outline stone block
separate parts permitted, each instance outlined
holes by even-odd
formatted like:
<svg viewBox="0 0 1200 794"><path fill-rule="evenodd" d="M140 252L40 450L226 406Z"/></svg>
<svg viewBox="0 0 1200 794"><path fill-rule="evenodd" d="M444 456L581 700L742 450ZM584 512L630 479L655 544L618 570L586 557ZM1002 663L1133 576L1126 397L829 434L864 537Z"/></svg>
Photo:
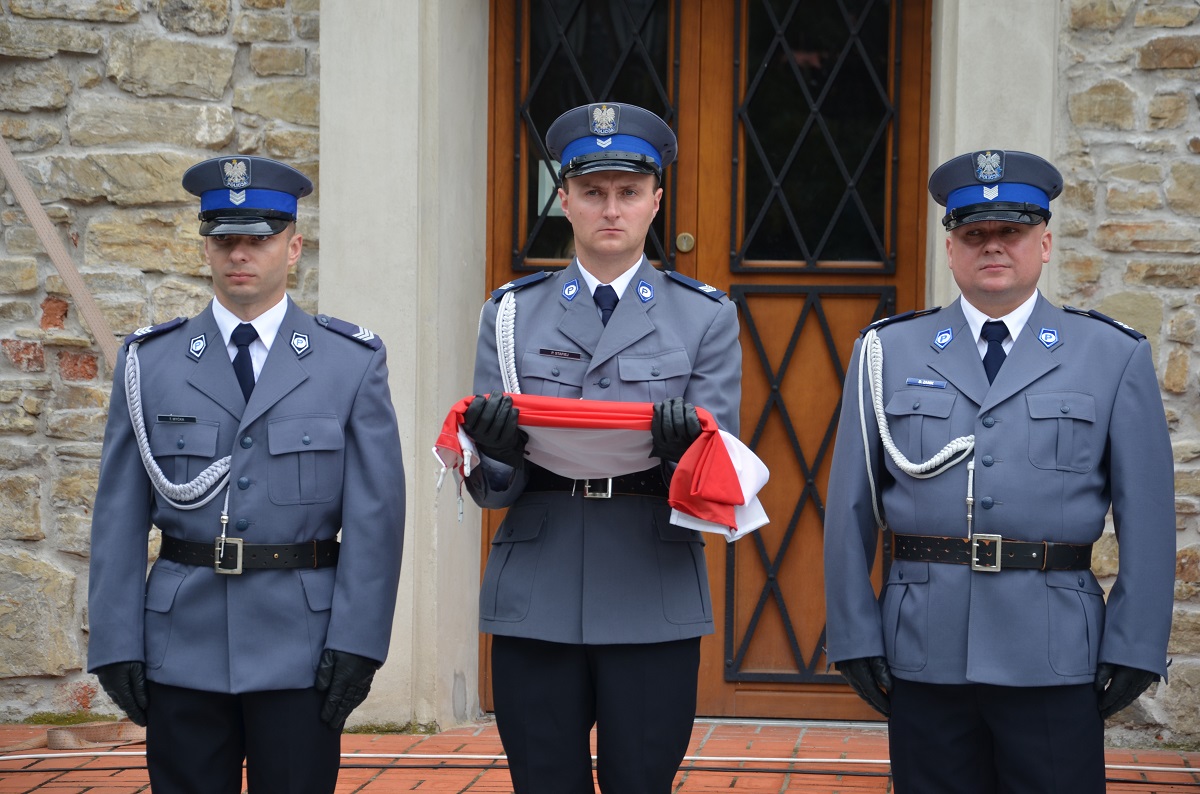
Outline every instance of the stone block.
<svg viewBox="0 0 1200 794"><path fill-rule="evenodd" d="M55 509L72 508L91 508L98 483L98 469L89 462L62 461L58 474L52 482L51 502Z"/></svg>
<svg viewBox="0 0 1200 794"><path fill-rule="evenodd" d="M59 676L82 667L83 661L75 641L76 632L75 575L22 550L12 551L0 551L0 679L35 676Z"/></svg>
<svg viewBox="0 0 1200 794"><path fill-rule="evenodd" d="M1105 263L1101 258L1078 252L1072 251L1058 256L1059 277L1063 287L1073 293L1081 292L1097 283L1104 271Z"/></svg>
<svg viewBox="0 0 1200 794"><path fill-rule="evenodd" d="M87 288L94 294L135 295L143 293L145 289L144 277L139 273L113 267L109 269L93 271L84 270L80 274ZM54 295L68 295L68 290L60 277L55 273L48 276L44 287L47 292Z"/></svg>
<svg viewBox="0 0 1200 794"><path fill-rule="evenodd" d="M1114 576L1119 572L1119 549L1115 534L1110 528L1105 530L1093 547L1092 564L1091 568L1096 576L1101 579Z"/></svg>
<svg viewBox="0 0 1200 794"><path fill-rule="evenodd" d="M267 118L315 127L319 125L319 87L317 83L309 80L283 78L279 80L262 83L254 83L235 87L233 105L235 109Z"/></svg>
<svg viewBox="0 0 1200 794"><path fill-rule="evenodd" d="M26 300L19 301L0 301L0 322L9 322L22 323L33 319L34 313L33 306Z"/></svg>
<svg viewBox="0 0 1200 794"><path fill-rule="evenodd" d="M1197 311L1193 308L1183 308L1172 315L1168 330L1167 338L1171 341L1191 345L1195 343L1198 323Z"/></svg>
<svg viewBox="0 0 1200 794"><path fill-rule="evenodd" d="M45 445L8 440L0 440L0 470L27 471L32 468L47 465L49 450Z"/></svg>
<svg viewBox="0 0 1200 794"><path fill-rule="evenodd" d="M290 20L286 15L275 13L257 13L247 12L239 15L233 25L233 38L235 42L246 44L257 42L285 42L292 40L292 32Z"/></svg>
<svg viewBox="0 0 1200 794"><path fill-rule="evenodd" d="M1115 30L1123 22L1134 0L1071 0L1069 8L1069 23L1071 28L1079 30Z"/></svg>
<svg viewBox="0 0 1200 794"><path fill-rule="evenodd" d="M1169 177L1165 186L1165 194L1169 208L1175 213L1200 218L1200 164L1187 161L1176 161L1170 166Z"/></svg>
<svg viewBox="0 0 1200 794"><path fill-rule="evenodd" d="M81 557L86 559L90 557L90 540L91 520L90 516L68 513L59 513L55 515L56 527L57 548L61 552Z"/></svg>
<svg viewBox="0 0 1200 794"><path fill-rule="evenodd" d="M306 56L306 50L301 47L272 45L268 44L256 43L251 46L250 59L250 66L255 73L261 76L300 76L305 74Z"/></svg>
<svg viewBox="0 0 1200 794"><path fill-rule="evenodd" d="M1188 390L1190 355L1190 350L1182 347L1176 347L1169 352L1166 366L1162 373L1160 380L1163 389L1167 392L1175 394L1183 394Z"/></svg>
<svg viewBox="0 0 1200 794"><path fill-rule="evenodd" d="M102 441L106 415L105 411L94 409L56 409L48 413L45 433L49 438L77 441Z"/></svg>
<svg viewBox="0 0 1200 794"><path fill-rule="evenodd" d="M286 8L287 0L242 0L242 7L257 10L277 10Z"/></svg>
<svg viewBox="0 0 1200 794"><path fill-rule="evenodd" d="M28 292L37 288L39 283L38 267L35 258L18 258L0 259L0 294L10 295Z"/></svg>
<svg viewBox="0 0 1200 794"><path fill-rule="evenodd" d="M1200 664L1190 659L1180 658L1174 660L1169 672L1168 680L1159 684L1157 695L1155 699L1156 707L1160 709L1165 722L1174 734L1192 737L1200 736L1200 710L1196 707L1200 699Z"/></svg>
<svg viewBox="0 0 1200 794"><path fill-rule="evenodd" d="M33 473L0 473L0 540L21 541L41 541L45 536L42 527L40 508L41 498L41 481L38 475Z"/></svg>
<svg viewBox="0 0 1200 794"><path fill-rule="evenodd" d="M42 315L39 325L42 330L64 328L69 305L65 300L54 296L49 296L41 303Z"/></svg>
<svg viewBox="0 0 1200 794"><path fill-rule="evenodd" d="M294 22L299 38L310 41L315 41L319 40L320 26L320 18L319 14L305 14L301 15L297 15Z"/></svg>
<svg viewBox="0 0 1200 794"><path fill-rule="evenodd" d="M0 111L28 112L32 110L57 110L66 106L68 97L72 91L72 83L64 66L57 60L35 63L19 63L0 70Z"/></svg>
<svg viewBox="0 0 1200 794"><path fill-rule="evenodd" d="M227 32L230 24L230 0L158 0L158 17L163 27L175 34L186 30L201 35L219 35Z"/></svg>
<svg viewBox="0 0 1200 794"><path fill-rule="evenodd" d="M16 16L39 19L55 19L100 22L126 22L136 19L139 15L138 4L127 0L10 0L9 4L11 13Z"/></svg>
<svg viewBox="0 0 1200 794"><path fill-rule="evenodd" d="M1149 129L1154 130L1178 128L1184 124L1187 119L1189 100L1185 94L1181 93L1158 94L1150 100L1148 112Z"/></svg>
<svg viewBox="0 0 1200 794"><path fill-rule="evenodd" d="M1126 283L1153 287L1183 289L1196 289L1200 284L1200 263L1194 263L1178 261L1168 262L1134 262L1127 267L1125 278Z"/></svg>
<svg viewBox="0 0 1200 794"><path fill-rule="evenodd" d="M1188 253L1200 253L1200 231L1195 224L1177 223L1165 221L1104 221L1098 225L1094 240L1095 245L1105 251L1118 252Z"/></svg>
<svg viewBox="0 0 1200 794"><path fill-rule="evenodd" d="M38 419L27 412L19 406L0 408L0 432L30 436L39 430Z"/></svg>
<svg viewBox="0 0 1200 794"><path fill-rule="evenodd" d="M1164 317L1164 310L1162 298L1154 293L1125 291L1106 295L1097 305L1097 310L1134 328L1147 336L1157 361L1157 352L1160 342Z"/></svg>
<svg viewBox="0 0 1200 794"><path fill-rule="evenodd" d="M1084 129L1133 130L1136 125L1135 112L1137 93L1130 85L1118 79L1107 79L1081 92L1071 95L1068 100L1068 111L1073 124Z"/></svg>
<svg viewBox="0 0 1200 794"><path fill-rule="evenodd" d="M61 51L84 54L98 54L103 46L103 37L98 33L82 27L55 23L27 23L0 18L0 54L9 57L42 59L49 58Z"/></svg>
<svg viewBox="0 0 1200 794"><path fill-rule="evenodd" d="M1137 51L1137 68L1147 70L1178 69L1192 69L1200 64L1200 36L1186 36L1179 35L1158 37L1141 46Z"/></svg>
<svg viewBox="0 0 1200 794"><path fill-rule="evenodd" d="M58 351L57 356L58 367L61 378L65 381L90 381L96 379L99 371L97 356L91 352Z"/></svg>
<svg viewBox="0 0 1200 794"><path fill-rule="evenodd" d="M1200 14L1200 7L1190 1L1185 5L1146 5L1138 9L1134 22L1135 28L1147 27L1174 28L1184 28L1192 24Z"/></svg>
<svg viewBox="0 0 1200 794"><path fill-rule="evenodd" d="M180 177L196 160L194 155L166 150L146 153L96 152L80 156L48 156L22 163L23 170L41 201L73 200L88 203L103 199L118 205L173 203L191 203L194 199L180 185Z"/></svg>
<svg viewBox="0 0 1200 794"><path fill-rule="evenodd" d="M19 371L26 372L42 372L45 368L43 345L39 342L10 339L4 339L0 341L0 346L4 351L10 364Z"/></svg>
<svg viewBox="0 0 1200 794"><path fill-rule="evenodd" d="M112 211L95 217L88 224L85 245L85 261L90 269L98 270L115 267L130 268L145 273L153 272L206 277L208 272L194 210L173 213L148 210Z"/></svg>
<svg viewBox="0 0 1200 794"><path fill-rule="evenodd" d="M292 0L291 7L294 12L299 13L319 13L320 7L320 0Z"/></svg>
<svg viewBox="0 0 1200 794"><path fill-rule="evenodd" d="M306 160L313 159L319 156L320 135L318 130L285 128L279 125L272 125L265 130L264 137L265 149L270 156L286 161Z"/></svg>
<svg viewBox="0 0 1200 794"><path fill-rule="evenodd" d="M96 295L95 300L110 327L119 336L123 336L139 328L151 323L148 310L143 296L125 296Z"/></svg>
<svg viewBox="0 0 1200 794"><path fill-rule="evenodd" d="M212 297L211 285L195 282L186 282L176 279L168 279L153 289L152 293L154 308L153 323L161 323L178 316L192 317L203 310Z"/></svg>
<svg viewBox="0 0 1200 794"><path fill-rule="evenodd" d="M232 78L236 49L232 47L166 39L141 31L123 32L112 35L106 74L123 89L138 96L175 96L207 100L221 99Z"/></svg>
<svg viewBox="0 0 1200 794"><path fill-rule="evenodd" d="M234 123L231 109L220 105L189 103L174 101L148 101L98 96L80 97L68 117L68 128L72 143L78 147L106 146L133 143L194 148L221 149L233 139Z"/></svg>
<svg viewBox="0 0 1200 794"><path fill-rule="evenodd" d="M53 408L58 409L96 409L107 410L111 384L91 384L80 382L69 382L58 385L54 392L53 399Z"/></svg>
<svg viewBox="0 0 1200 794"><path fill-rule="evenodd" d="M21 153L38 151L57 144L62 139L62 132L58 126L45 120L19 117L0 117L0 133L14 153Z"/></svg>
<svg viewBox="0 0 1200 794"><path fill-rule="evenodd" d="M1153 184L1162 183L1164 174L1162 167L1156 163L1135 161L1118 164L1106 170L1102 175L1105 180L1113 179Z"/></svg>
<svg viewBox="0 0 1200 794"><path fill-rule="evenodd" d="M1106 205L1110 212L1118 214L1137 214L1150 210L1162 208L1164 202L1158 188L1132 188L1110 185L1107 190Z"/></svg>

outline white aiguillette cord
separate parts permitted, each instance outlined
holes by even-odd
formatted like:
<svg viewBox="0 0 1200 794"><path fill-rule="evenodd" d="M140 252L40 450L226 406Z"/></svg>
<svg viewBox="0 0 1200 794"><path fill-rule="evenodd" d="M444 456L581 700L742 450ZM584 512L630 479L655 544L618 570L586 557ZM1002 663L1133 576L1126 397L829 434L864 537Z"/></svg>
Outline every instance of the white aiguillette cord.
<svg viewBox="0 0 1200 794"><path fill-rule="evenodd" d="M4 139L0 135L0 172L20 205L67 288L78 309L85 327L90 330L106 361L110 373L114 370L118 351L117 342L112 331L59 238L45 210L36 196Z"/></svg>

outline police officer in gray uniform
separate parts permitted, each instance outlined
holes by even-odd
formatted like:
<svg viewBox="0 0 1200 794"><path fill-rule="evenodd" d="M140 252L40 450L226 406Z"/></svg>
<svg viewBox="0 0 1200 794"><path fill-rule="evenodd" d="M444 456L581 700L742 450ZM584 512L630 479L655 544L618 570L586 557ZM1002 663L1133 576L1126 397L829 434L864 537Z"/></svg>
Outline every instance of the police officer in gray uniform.
<svg viewBox="0 0 1200 794"><path fill-rule="evenodd" d="M676 158L676 135L658 116L637 106L604 102L568 110L550 127L545 140L552 156L562 163L560 203L573 228L576 257L565 270L528 276L499 288L482 309L474 379L477 396L464 414L464 425L484 457L465 483L478 505L509 508L486 565L480 602L482 630L493 634L492 666L495 713L516 792L594 792L589 742L590 728L597 728L597 774L602 791L629 794L668 792L688 744L695 712L700 636L714 631L702 537L697 532L671 524L667 490L671 470L700 430L694 405L710 410L723 430L737 434L741 364L736 307L721 292L673 272L655 270L643 255L646 234L660 203L662 170ZM524 437L506 387L526 394L655 404L653 424L654 455L638 473L584 482L567 479L524 460Z"/></svg>
<svg viewBox="0 0 1200 794"><path fill-rule="evenodd" d="M1048 161L1024 152L989 150L956 156L932 173L929 191L946 210L947 259L962 296L946 309L909 313L875 323L856 344L847 376L828 495L825 529L828 658L871 705L889 717L891 760L896 792L1016 792L1097 793L1104 792L1103 719L1128 705L1166 671L1166 649L1172 614L1175 537L1172 452L1149 344L1143 335L1096 312L1054 306L1038 293L1036 282L1051 254L1050 202L1062 189L1062 176ZM1107 598L1090 569L1092 546L1100 537L1110 508L1119 541L1119 574ZM869 577L880 528L893 531L893 559L878 602Z"/></svg>
<svg viewBox="0 0 1200 794"><path fill-rule="evenodd" d="M302 238L295 228L297 199L312 192L312 183L299 171L270 159L238 156L207 160L187 170L182 185L201 199L200 228L216 298L201 314L140 330L128 337L117 364L93 517L89 598L89 669L132 720L147 727L147 761L154 792L240 792L244 758L249 790L256 792L332 792L338 775L341 730L348 715L367 695L374 673L387 656L401 560L406 501L399 435L389 390L385 347L369 330L323 315L309 316L285 295L288 273L301 256ZM161 552L146 578L148 534L152 525L162 530Z"/></svg>

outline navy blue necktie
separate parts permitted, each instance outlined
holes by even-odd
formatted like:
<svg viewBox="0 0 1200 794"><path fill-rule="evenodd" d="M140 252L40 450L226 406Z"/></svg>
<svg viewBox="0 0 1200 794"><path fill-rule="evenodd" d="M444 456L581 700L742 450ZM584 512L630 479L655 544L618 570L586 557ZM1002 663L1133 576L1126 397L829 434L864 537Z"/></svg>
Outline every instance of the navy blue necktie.
<svg viewBox="0 0 1200 794"><path fill-rule="evenodd" d="M249 346L258 336L257 332L251 324L243 323L235 328L231 335L231 340L237 348L237 352L233 362L233 367L244 397L247 403L254 388L255 380Z"/></svg>
<svg viewBox="0 0 1200 794"><path fill-rule="evenodd" d="M607 325L612 313L616 306L619 300L613 287L609 285L598 285L593 294L594 303L601 309L601 319L603 324Z"/></svg>
<svg viewBox="0 0 1200 794"><path fill-rule="evenodd" d="M983 326L980 335L983 340L987 341L987 347L983 360L984 367L989 383L993 382L995 377L1006 357L1002 342L1008 335L1008 329L1002 321L986 321Z"/></svg>

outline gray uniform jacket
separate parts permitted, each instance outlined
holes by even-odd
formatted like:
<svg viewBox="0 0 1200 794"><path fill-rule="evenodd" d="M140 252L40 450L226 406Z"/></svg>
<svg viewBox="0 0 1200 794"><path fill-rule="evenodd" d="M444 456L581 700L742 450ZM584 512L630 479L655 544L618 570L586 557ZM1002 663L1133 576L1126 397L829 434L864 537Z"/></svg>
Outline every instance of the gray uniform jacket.
<svg viewBox="0 0 1200 794"><path fill-rule="evenodd" d="M120 661L145 661L150 680L169 685L226 693L312 687L321 650L331 648L383 661L387 653L401 560L405 497L400 441L387 381L386 348L349 338L345 323L304 313L289 300L287 312L247 405L242 395L211 309L164 332L148 334L139 347L143 409L153 456L171 482L186 483L215 461L231 454L228 535L248 543L293 544L335 537L341 529L340 558L336 566L309 570L247 570L241 575L217 574L211 566L195 566L159 559L146 577L148 531L153 523L167 535L210 544L220 535L224 494L191 512L170 507L151 485L136 446L122 380L128 349L119 359L106 430L93 520L89 604L89 669ZM189 352L202 336L205 345L199 358Z"/></svg>
<svg viewBox="0 0 1200 794"><path fill-rule="evenodd" d="M670 509L663 497L621 495L608 499L587 499L565 492L525 493L526 473L486 459L465 482L474 500L485 508L509 507L504 521L493 540L479 598L482 632L578 644L650 643L695 637L713 632L712 611L701 533L669 523ZM655 402L678 396L710 411L724 430L737 434L741 367L736 308L722 293L704 290L657 271L644 259L607 325L603 325L576 263L541 280L518 287L514 351L522 394L630 402ZM482 310L474 380L475 393L502 388L495 338L498 297Z"/></svg>
<svg viewBox="0 0 1200 794"><path fill-rule="evenodd" d="M866 471L858 401L859 339L847 375L826 508L825 547L828 658L832 661L886 655L895 677L928 683L1027 686L1080 684L1092 681L1098 660L1164 674L1172 610L1175 544L1173 457L1149 344L1102 320L1059 309L1041 297L991 386L958 301L945 310L882 326L884 406L895 444L911 462L924 462L953 438L974 434L974 531L1021 540L1088 544L1100 538L1110 506L1119 542L1119 574L1107 598L1090 570L975 572L968 565L894 560L878 603L867 575L878 539ZM882 448L867 395L867 450L882 494L886 522L896 534L966 536L967 461L935 477L920 480L900 471Z"/></svg>

